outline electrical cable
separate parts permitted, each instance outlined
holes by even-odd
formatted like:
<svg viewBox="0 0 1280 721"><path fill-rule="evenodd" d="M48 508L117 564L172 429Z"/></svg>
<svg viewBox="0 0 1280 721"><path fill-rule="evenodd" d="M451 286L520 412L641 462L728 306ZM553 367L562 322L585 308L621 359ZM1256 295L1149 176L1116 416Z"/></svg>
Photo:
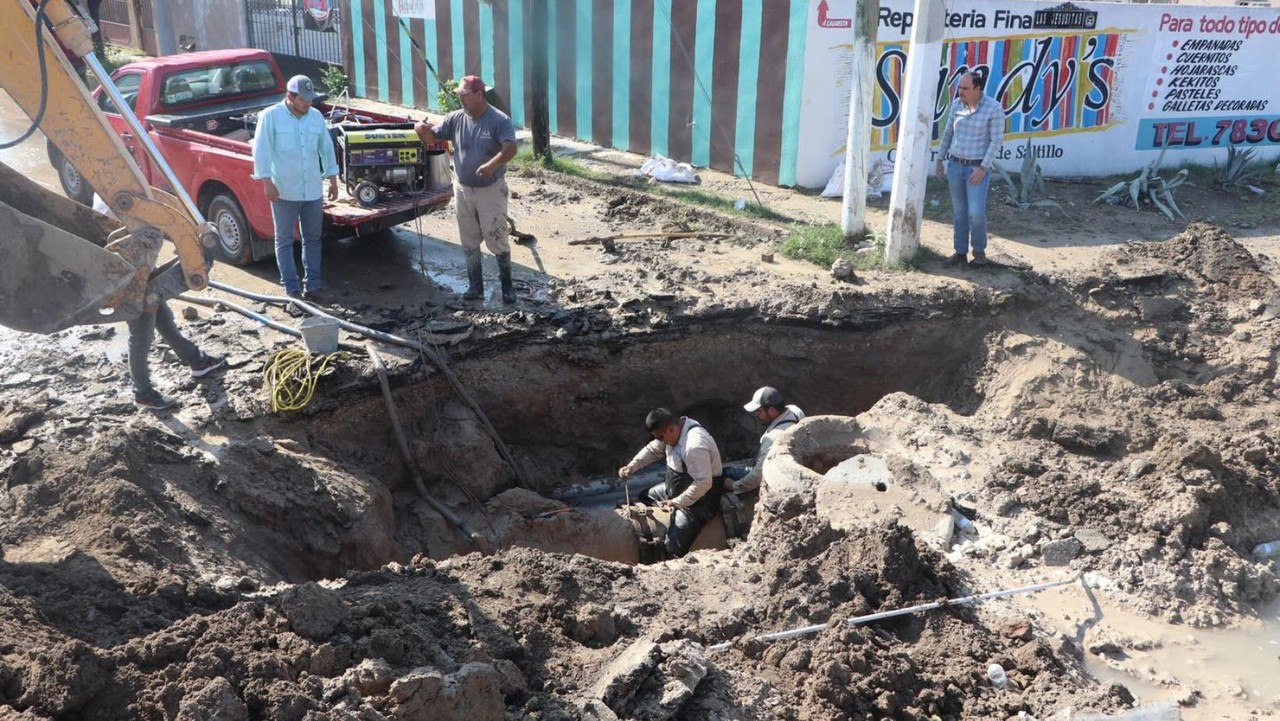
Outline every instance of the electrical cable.
<svg viewBox="0 0 1280 721"><path fill-rule="evenodd" d="M309 352L296 348L287 348L276 351L266 365L263 376L271 401L272 412L293 411L302 410L311 402L320 378L334 370L331 363L341 360L350 360L353 356L344 350L321 356L315 364Z"/></svg>
<svg viewBox="0 0 1280 721"><path fill-rule="evenodd" d="M517 484L524 488L529 488L529 484L506 444L478 403L447 363L443 355L422 343L390 334L346 321L326 313L313 305L297 299L249 292L217 281L209 280L209 287L253 300L279 304L291 304L315 316L333 319L342 328L385 343L418 350L432 364L441 371L459 397L473 410L485 431L490 435L499 454L513 470Z"/></svg>
<svg viewBox="0 0 1280 721"><path fill-rule="evenodd" d="M33 117L30 126L19 137L12 141L0 142L0 150L12 148L30 138L42 123L47 109L48 93L48 78L45 49L43 42L43 30L47 21L46 8L50 0L42 0L37 8L35 16L35 44L38 55L38 62L40 81L40 99L37 111Z"/></svg>

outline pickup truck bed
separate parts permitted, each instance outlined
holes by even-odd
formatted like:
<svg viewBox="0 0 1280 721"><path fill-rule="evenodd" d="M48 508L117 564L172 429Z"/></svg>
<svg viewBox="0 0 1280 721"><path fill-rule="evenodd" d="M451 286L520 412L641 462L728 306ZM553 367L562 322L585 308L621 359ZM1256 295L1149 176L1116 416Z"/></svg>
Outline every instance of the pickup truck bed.
<svg viewBox="0 0 1280 721"><path fill-rule="evenodd" d="M285 81L269 52L244 49L202 52L148 59L122 66L112 75L127 103L131 104L165 159L207 219L216 224L222 237L220 256L229 263L246 264L274 255L271 205L263 197L261 183L252 179L252 135L258 111L279 102L285 94ZM345 192L325 206L325 234L367 236L412 219L448 203L452 195L446 143L421 148L428 171L424 189L385 186L376 201L363 206ZM121 115L99 91L97 101L153 185L165 189L163 177L136 145ZM361 110L358 114L317 103L314 107L330 118L331 128L336 124L406 123L409 119ZM68 195L87 204L92 201L92 191L53 146L49 153ZM343 169L339 176L340 186L352 187Z"/></svg>

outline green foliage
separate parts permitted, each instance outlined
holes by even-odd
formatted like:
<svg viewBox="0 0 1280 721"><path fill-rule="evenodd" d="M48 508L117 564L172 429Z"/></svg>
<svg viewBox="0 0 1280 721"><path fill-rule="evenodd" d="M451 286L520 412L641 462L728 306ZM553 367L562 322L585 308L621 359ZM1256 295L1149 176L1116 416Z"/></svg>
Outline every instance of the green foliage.
<svg viewBox="0 0 1280 721"><path fill-rule="evenodd" d="M1264 171L1255 167L1251 169L1250 165L1256 154L1256 148L1241 149L1234 145L1229 145L1226 163L1220 167L1215 164L1217 170L1214 181L1218 185L1229 188L1240 186L1256 176L1260 175Z"/></svg>
<svg viewBox="0 0 1280 721"><path fill-rule="evenodd" d="M885 262L885 249L886 239L883 233L873 231L866 241L851 241L845 238L839 225L833 223L798 227L782 243L781 254L791 259L805 261L824 268L830 268L835 261L842 258L849 261L854 270L888 269L905 270L909 268L892 266Z"/></svg>
<svg viewBox="0 0 1280 721"><path fill-rule="evenodd" d="M847 243L839 226L834 224L801 227L794 231L783 241L782 254L788 258L810 262L821 267L828 267L839 258L849 258L852 254L853 248Z"/></svg>
<svg viewBox="0 0 1280 721"><path fill-rule="evenodd" d="M335 97L341 95L347 90L349 81L348 77L341 66L333 65L327 65L321 75L321 83L327 90L330 95Z"/></svg>
<svg viewBox="0 0 1280 721"><path fill-rule="evenodd" d="M449 78L439 78L440 86L437 93L437 102L441 113L448 113L461 108L461 102L456 92L457 82Z"/></svg>
<svg viewBox="0 0 1280 721"><path fill-rule="evenodd" d="M106 43L103 48L98 54L100 62L109 76L122 66L149 57L143 51L126 46ZM85 71L86 85L91 91L95 89L101 84L91 71Z"/></svg>
<svg viewBox="0 0 1280 721"><path fill-rule="evenodd" d="M1024 156L1017 183L1001 165L993 164L996 170L1008 186L1010 199L1010 203L1021 209L1049 207L1060 207L1057 202L1043 197L1046 193L1043 173L1032 150L1032 141L1028 137L1024 150Z"/></svg>
<svg viewBox="0 0 1280 721"><path fill-rule="evenodd" d="M1173 197L1173 190L1184 183L1189 173L1189 169L1183 168L1170 178L1165 178L1159 175L1159 168L1166 150L1162 150L1160 154L1152 163L1145 167L1135 179L1120 182L1109 188L1094 199L1093 204L1102 201L1118 205L1131 205L1136 211L1145 203L1149 203L1161 211L1171 222L1175 214L1181 218L1185 218Z"/></svg>

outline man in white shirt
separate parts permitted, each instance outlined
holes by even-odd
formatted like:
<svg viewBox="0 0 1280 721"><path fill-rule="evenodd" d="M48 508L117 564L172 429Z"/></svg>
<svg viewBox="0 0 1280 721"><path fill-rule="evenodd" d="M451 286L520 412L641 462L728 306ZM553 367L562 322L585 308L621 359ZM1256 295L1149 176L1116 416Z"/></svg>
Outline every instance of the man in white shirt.
<svg viewBox="0 0 1280 721"><path fill-rule="evenodd" d="M751 400L743 406L765 428L754 464L748 468L732 467L726 470L725 490L741 495L755 491L762 485L764 461L773 444L784 431L804 419L805 414L798 406L786 404L781 393L773 387L766 386L757 389Z"/></svg>
<svg viewBox="0 0 1280 721"><path fill-rule="evenodd" d="M648 414L645 423L653 438L632 460L618 471L620 478L626 478L665 456L667 467L666 480L648 490L647 495L661 507L674 511L673 521L668 530L666 542L668 556L677 557L686 553L705 523L718 513L723 489L723 469L719 449L710 434L695 420L676 416L664 408L658 408Z"/></svg>

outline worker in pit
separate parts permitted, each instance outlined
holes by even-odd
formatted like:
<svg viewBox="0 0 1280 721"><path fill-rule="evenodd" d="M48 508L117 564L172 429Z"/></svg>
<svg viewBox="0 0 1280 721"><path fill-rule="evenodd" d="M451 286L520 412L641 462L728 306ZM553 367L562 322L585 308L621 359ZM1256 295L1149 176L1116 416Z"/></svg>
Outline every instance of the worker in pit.
<svg viewBox="0 0 1280 721"><path fill-rule="evenodd" d="M804 419L805 413L796 405L787 405L781 393L773 387L765 386L756 390L750 401L743 406L744 410L752 414L756 421L765 428L753 465L745 468L737 467L725 468L724 490L740 495L756 492L762 485L764 460L772 446L784 431Z"/></svg>
<svg viewBox="0 0 1280 721"><path fill-rule="evenodd" d="M667 467L666 480L647 490L648 498L664 509L674 511L673 520L668 529L665 545L669 556L678 557L687 552L703 526L719 511L724 479L720 453L715 441L706 429L693 419L676 416L665 408L658 408L646 415L646 426L653 438L629 463L619 469L618 475L625 479L665 456Z"/></svg>

